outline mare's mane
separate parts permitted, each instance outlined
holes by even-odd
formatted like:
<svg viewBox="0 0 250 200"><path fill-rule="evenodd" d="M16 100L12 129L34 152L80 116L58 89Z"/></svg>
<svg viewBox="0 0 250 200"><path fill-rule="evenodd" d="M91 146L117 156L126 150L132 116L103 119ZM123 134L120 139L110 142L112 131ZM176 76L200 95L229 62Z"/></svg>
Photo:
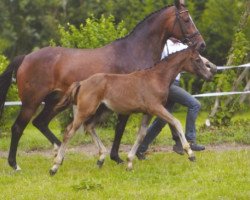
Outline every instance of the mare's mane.
<svg viewBox="0 0 250 200"><path fill-rule="evenodd" d="M163 10L168 9L170 7L175 6L173 5L168 5L164 7L151 13L148 15L135 26L132 31L125 36L121 38L116 39L114 42L117 41L124 39L125 39L131 35L138 29L139 29L144 22L153 16L160 14Z"/></svg>

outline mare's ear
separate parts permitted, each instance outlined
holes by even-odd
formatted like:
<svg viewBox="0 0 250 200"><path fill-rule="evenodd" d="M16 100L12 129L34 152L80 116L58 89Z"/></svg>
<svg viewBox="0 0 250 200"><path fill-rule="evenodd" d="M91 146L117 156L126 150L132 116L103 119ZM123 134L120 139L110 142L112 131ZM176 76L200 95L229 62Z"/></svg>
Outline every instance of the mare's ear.
<svg viewBox="0 0 250 200"><path fill-rule="evenodd" d="M175 2L174 3L178 10L179 9L180 9L181 4L180 1L181 0L175 0Z"/></svg>
<svg viewBox="0 0 250 200"><path fill-rule="evenodd" d="M185 0L175 0L175 3L174 3L178 10L179 9L181 8L181 4L183 4L184 6Z"/></svg>

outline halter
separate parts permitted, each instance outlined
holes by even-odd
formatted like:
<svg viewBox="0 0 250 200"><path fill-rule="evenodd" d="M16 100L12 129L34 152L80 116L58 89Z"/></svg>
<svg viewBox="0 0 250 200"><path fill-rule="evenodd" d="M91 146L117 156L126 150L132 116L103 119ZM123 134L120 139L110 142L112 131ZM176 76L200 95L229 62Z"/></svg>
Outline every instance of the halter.
<svg viewBox="0 0 250 200"><path fill-rule="evenodd" d="M183 34L183 39L179 41L181 41L183 43L187 43L187 44L191 42L192 45L194 45L192 41L192 37L193 39L196 35L200 35L200 32L198 30L192 34L189 35L185 33L183 25L184 26L186 25L182 23L181 19L180 14L187 12L188 12L188 10L184 10L179 12L177 9L176 10L175 15L176 13L176 18L173 26L172 33L174 29L177 22L178 22L181 30L182 36Z"/></svg>

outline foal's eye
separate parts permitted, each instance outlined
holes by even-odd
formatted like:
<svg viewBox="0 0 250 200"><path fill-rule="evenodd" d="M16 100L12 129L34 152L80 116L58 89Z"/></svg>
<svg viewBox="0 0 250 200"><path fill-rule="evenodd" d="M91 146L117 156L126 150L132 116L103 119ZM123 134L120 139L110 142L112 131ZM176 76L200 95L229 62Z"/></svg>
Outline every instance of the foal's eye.
<svg viewBox="0 0 250 200"><path fill-rule="evenodd" d="M198 64L199 62L200 64L201 60L200 58L196 58L195 60Z"/></svg>

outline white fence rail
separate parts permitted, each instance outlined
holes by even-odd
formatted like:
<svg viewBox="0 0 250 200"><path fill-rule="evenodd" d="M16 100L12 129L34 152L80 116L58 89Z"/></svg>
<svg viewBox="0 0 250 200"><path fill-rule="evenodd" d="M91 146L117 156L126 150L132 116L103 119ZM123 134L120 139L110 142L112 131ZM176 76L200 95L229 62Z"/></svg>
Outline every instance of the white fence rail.
<svg viewBox="0 0 250 200"><path fill-rule="evenodd" d="M198 94L192 96L199 98L202 97L210 97L219 96L234 95L245 94L249 94L250 92L250 91L232 91L230 92L220 92L210 93ZM224 70L236 68L248 68L250 67L250 63L247 63L247 64L236 66L217 66L217 70ZM5 106L19 106L23 104L19 101L12 101L10 102L5 102Z"/></svg>

